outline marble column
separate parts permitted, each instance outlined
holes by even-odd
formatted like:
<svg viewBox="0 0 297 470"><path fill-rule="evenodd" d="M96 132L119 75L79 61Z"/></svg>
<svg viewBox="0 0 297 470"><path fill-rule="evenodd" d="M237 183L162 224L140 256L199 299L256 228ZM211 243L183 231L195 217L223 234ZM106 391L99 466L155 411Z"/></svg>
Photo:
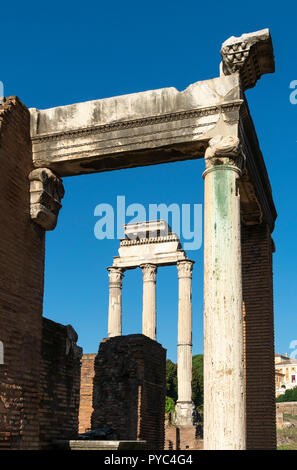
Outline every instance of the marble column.
<svg viewBox="0 0 297 470"><path fill-rule="evenodd" d="M124 276L122 268L116 267L108 267L109 275L109 300L108 323L108 337L118 336L122 335L122 280Z"/></svg>
<svg viewBox="0 0 297 470"><path fill-rule="evenodd" d="M194 262L190 260L177 262L179 287L178 292L178 339L177 362L178 394L178 398L175 409L176 413L176 425L192 425L194 405L192 401L192 290L191 286L192 278L192 271Z"/></svg>
<svg viewBox="0 0 297 470"><path fill-rule="evenodd" d="M145 264L140 266L142 270L143 274L143 303L142 326L142 334L147 336L156 341L156 282L157 266L153 264Z"/></svg>
<svg viewBox="0 0 297 470"><path fill-rule="evenodd" d="M223 137L219 136L211 139L205 155L206 169L203 175L205 183L204 264L204 448L208 450L240 450L246 448L245 422L244 379L242 290L241 255L240 208L240 198L237 183L243 163L243 156L239 139L233 136Z"/></svg>

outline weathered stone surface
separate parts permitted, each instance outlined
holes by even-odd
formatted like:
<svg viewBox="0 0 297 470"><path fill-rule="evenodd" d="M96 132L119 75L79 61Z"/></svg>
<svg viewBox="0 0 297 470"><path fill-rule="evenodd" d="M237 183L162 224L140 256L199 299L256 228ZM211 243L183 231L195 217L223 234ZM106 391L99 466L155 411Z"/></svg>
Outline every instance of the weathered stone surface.
<svg viewBox="0 0 297 470"><path fill-rule="evenodd" d="M176 425L193 425L193 420L192 414L194 409L194 405L192 401L192 388L191 384L192 378L192 272L194 262L190 260L177 262L179 287L178 298L178 341L177 364L178 392L178 397L175 409L176 415Z"/></svg>
<svg viewBox="0 0 297 470"><path fill-rule="evenodd" d="M205 153L205 159L206 169L210 168L215 165L228 165L235 166L241 169L243 166L244 157L241 146L240 141L237 137L231 136L216 136L209 141L209 145Z"/></svg>
<svg viewBox="0 0 297 470"><path fill-rule="evenodd" d="M98 440L100 441L91 440L93 441L81 440L57 440L53 443L56 448L63 450L78 450L76 451L85 450L89 451L92 450L102 450L106 451L123 450L145 450L146 446L146 441L140 440L124 440L118 441L114 440L106 441Z"/></svg>
<svg viewBox="0 0 297 470"><path fill-rule="evenodd" d="M153 264L145 264L140 266L143 274L143 300L142 323L142 331L143 335L147 336L155 341L157 337L157 323L156 318L157 314L156 309L156 284L157 266Z"/></svg>
<svg viewBox="0 0 297 470"><path fill-rule="evenodd" d="M108 322L108 337L118 336L122 334L122 280L124 276L122 268L112 266L112 267L107 268L109 272L109 299Z"/></svg>
<svg viewBox="0 0 297 470"><path fill-rule="evenodd" d="M47 168L40 168L32 171L29 176L30 186L30 212L32 220L38 224L46 230L53 230L56 225L59 212L62 206L61 201L64 196L64 189L62 181L52 171Z"/></svg>
<svg viewBox="0 0 297 470"><path fill-rule="evenodd" d="M223 145L216 147L215 158L219 158L218 148L222 149L222 163L209 166L204 173L205 185L204 262L204 449L209 450L242 450L246 448L246 427L245 418L243 332L242 297L241 248L240 229L240 201L237 189L237 180L240 174L240 168L225 162L227 148ZM227 154L238 156L238 146L236 141L234 148L228 144Z"/></svg>
<svg viewBox="0 0 297 470"><path fill-rule="evenodd" d="M61 176L104 171L124 167L130 167L184 159L202 157L207 140L218 133L222 134L224 126L228 128L228 134L237 135L237 126L242 99L238 75L230 75L192 84L185 90L180 92L174 88L168 88L103 99L43 110L31 109L31 136L33 145L34 163L36 167L48 167Z"/></svg>
<svg viewBox="0 0 297 470"><path fill-rule="evenodd" d="M181 248L180 240L177 234L171 232L171 229L167 222L162 220L158 221L151 221L138 224L127 224L125 227L126 238L120 242L119 257L114 257L113 266L125 269L130 269L135 268L141 265L150 264L158 266L174 265L180 260L187 259L185 252Z"/></svg>
<svg viewBox="0 0 297 470"><path fill-rule="evenodd" d="M254 87L258 79L264 74L274 72L275 68L272 43L269 29L265 29L247 34L245 34L239 37L232 36L223 43L221 48L222 64L222 69L225 76L239 72L242 84L244 90L250 88Z"/></svg>
<svg viewBox="0 0 297 470"><path fill-rule="evenodd" d="M146 222L134 223L129 223L124 226L124 232L127 240L137 240L148 239L154 237L166 237L171 232L171 228L167 222L163 220L151 220Z"/></svg>

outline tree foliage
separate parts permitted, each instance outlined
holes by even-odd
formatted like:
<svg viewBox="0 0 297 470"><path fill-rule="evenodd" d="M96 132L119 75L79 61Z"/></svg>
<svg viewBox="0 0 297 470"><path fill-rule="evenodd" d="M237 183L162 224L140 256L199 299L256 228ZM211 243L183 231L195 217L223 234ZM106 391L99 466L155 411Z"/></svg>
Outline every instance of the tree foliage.
<svg viewBox="0 0 297 470"><path fill-rule="evenodd" d="M286 390L287 391L283 394L276 398L276 402L284 402L297 401L297 387L292 388L294 389Z"/></svg>
<svg viewBox="0 0 297 470"><path fill-rule="evenodd" d="M170 397L166 396L165 413L167 417L169 413L171 413L173 414L175 410L175 404L174 400Z"/></svg>
<svg viewBox="0 0 297 470"><path fill-rule="evenodd" d="M192 398L196 408L200 407L203 403L203 354L193 356L192 369ZM177 400L177 365L168 359L166 362L166 395L172 399L175 403Z"/></svg>
<svg viewBox="0 0 297 470"><path fill-rule="evenodd" d="M174 400L174 404L176 402L177 398L177 365L174 363L169 359L166 362L166 395Z"/></svg>

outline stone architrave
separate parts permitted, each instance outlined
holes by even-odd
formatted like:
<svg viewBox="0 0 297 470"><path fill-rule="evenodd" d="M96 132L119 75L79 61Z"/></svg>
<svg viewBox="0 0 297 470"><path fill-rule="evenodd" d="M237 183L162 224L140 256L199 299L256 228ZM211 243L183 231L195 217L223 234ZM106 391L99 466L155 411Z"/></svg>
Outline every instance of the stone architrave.
<svg viewBox="0 0 297 470"><path fill-rule="evenodd" d="M114 267L108 267L109 275L109 299L108 322L108 337L121 336L122 334L122 280L124 276L122 268Z"/></svg>
<svg viewBox="0 0 297 470"><path fill-rule="evenodd" d="M225 137L219 136L210 140L205 156L206 169L203 175L205 180L205 224L204 247L204 448L211 450L238 450L246 448L245 403L244 396L244 358L242 296L240 207L240 200L237 183L244 160L239 139L233 136Z"/></svg>
<svg viewBox="0 0 297 470"><path fill-rule="evenodd" d="M176 413L176 425L182 425L189 426L193 424L193 415L194 405L192 401L192 313L192 289L191 287L193 266L194 262L190 260L185 260L177 263L179 285L178 306L178 343L177 366L178 388L178 398L175 409Z"/></svg>
<svg viewBox="0 0 297 470"><path fill-rule="evenodd" d="M53 230L56 226L59 212L62 206L61 201L64 196L64 189L62 180L58 177L48 168L39 168L34 170L29 174L30 188L30 213L32 220L41 226L46 230Z"/></svg>
<svg viewBox="0 0 297 470"><path fill-rule="evenodd" d="M143 298L142 329L142 333L152 339L156 341L156 282L157 266L153 264L145 264L140 266L143 273Z"/></svg>

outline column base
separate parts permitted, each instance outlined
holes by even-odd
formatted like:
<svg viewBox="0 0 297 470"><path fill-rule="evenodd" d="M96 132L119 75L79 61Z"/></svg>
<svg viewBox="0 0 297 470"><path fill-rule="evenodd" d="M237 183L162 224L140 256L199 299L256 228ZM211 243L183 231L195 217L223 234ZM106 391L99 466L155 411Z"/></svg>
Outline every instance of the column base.
<svg viewBox="0 0 297 470"><path fill-rule="evenodd" d="M175 408L176 417L175 420L175 424L179 426L189 426L193 425L193 412L195 408L193 402L181 402L177 401Z"/></svg>

